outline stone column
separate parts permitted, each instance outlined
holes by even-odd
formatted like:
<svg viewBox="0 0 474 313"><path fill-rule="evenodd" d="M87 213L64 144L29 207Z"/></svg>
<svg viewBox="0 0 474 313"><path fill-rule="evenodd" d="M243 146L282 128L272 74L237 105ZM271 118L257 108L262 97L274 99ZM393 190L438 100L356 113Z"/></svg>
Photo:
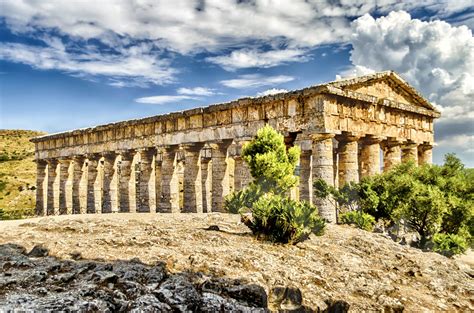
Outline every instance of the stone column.
<svg viewBox="0 0 474 313"><path fill-rule="evenodd" d="M338 172L339 184L339 188L350 182L359 182L358 143L359 136L350 135L342 135L335 138L338 140L339 165L338 163L339 170Z"/></svg>
<svg viewBox="0 0 474 313"><path fill-rule="evenodd" d="M299 187L300 191L300 201L306 201L313 204L313 186L312 165L313 167L312 160L312 150L301 150L300 161L300 183Z"/></svg>
<svg viewBox="0 0 474 313"><path fill-rule="evenodd" d="M131 168L134 155L134 150L129 150L127 151L123 151L119 152L121 157L120 162L117 167L118 173L119 205L119 212L130 212L130 189L129 182L130 184L131 174L132 168Z"/></svg>
<svg viewBox="0 0 474 313"><path fill-rule="evenodd" d="M227 167L227 150L232 141L224 141L213 145L212 156L212 208L212 212L224 212L224 200L225 196L229 193L229 187Z"/></svg>
<svg viewBox="0 0 474 313"><path fill-rule="evenodd" d="M68 180L70 160L61 158L63 159L59 159L59 214L63 215L68 213L67 210L67 195L66 197L67 190L66 185Z"/></svg>
<svg viewBox="0 0 474 313"><path fill-rule="evenodd" d="M112 197L116 195L116 190L117 186L112 184L115 171L114 164L115 166L116 153L112 152L102 154L104 158L103 171L103 179L102 202L102 206L101 213L112 213Z"/></svg>
<svg viewBox="0 0 474 313"><path fill-rule="evenodd" d="M249 167L242 157L242 147L249 141L239 141L236 146L236 153L234 157L234 190L237 192L243 189L247 186L252 182L252 178Z"/></svg>
<svg viewBox="0 0 474 313"><path fill-rule="evenodd" d="M382 143L383 145L383 155L384 167L384 171L387 171L391 169L401 163L401 142L397 140L392 139L388 139Z"/></svg>
<svg viewBox="0 0 474 313"><path fill-rule="evenodd" d="M56 192L54 186L56 179L56 171L58 163L59 162L55 159L49 159L48 162L48 171L47 192L47 215L54 215L58 213L57 210L59 208L55 208L55 202Z"/></svg>
<svg viewBox="0 0 474 313"><path fill-rule="evenodd" d="M333 149L332 139L334 138L334 134L329 134L315 134L311 136L313 143L312 155L313 177L313 182L318 179L322 179L331 186L334 186ZM314 204L318 207L319 215L326 220L330 222L336 222L336 209L329 199L314 198L313 200Z"/></svg>
<svg viewBox="0 0 474 313"><path fill-rule="evenodd" d="M35 213L36 215L41 216L45 215L46 211L45 212L46 207L45 203L44 194L45 190L44 189L44 184L47 177L46 174L47 162L44 160L36 160L36 192Z"/></svg>
<svg viewBox="0 0 474 313"><path fill-rule="evenodd" d="M163 153L161 149L157 149L157 152L155 156L155 164L154 162L155 170L155 210L156 212L160 212L160 208L159 208L162 196L162 167Z"/></svg>
<svg viewBox="0 0 474 313"><path fill-rule="evenodd" d="M209 172L212 168L212 163L210 163L212 156L212 149L209 145L205 145L201 151L201 176L202 196L202 200L203 212L206 213L211 212L211 206L212 208L211 199L212 179L212 175L209 175Z"/></svg>
<svg viewBox="0 0 474 313"><path fill-rule="evenodd" d="M192 212L203 213L202 197L201 170L200 154L203 144L199 143L194 144L189 144L184 146L185 159L184 162L184 199L183 212Z"/></svg>
<svg viewBox="0 0 474 313"><path fill-rule="evenodd" d="M137 212L150 212L150 182L152 170L152 165L154 150L148 149L139 149L140 157L139 167L140 174L137 179L138 185L136 196L136 202Z"/></svg>
<svg viewBox="0 0 474 313"><path fill-rule="evenodd" d="M96 181L98 176L99 156L97 155L87 155L87 162L87 213L97 213L100 209L97 197L98 196L96 188Z"/></svg>
<svg viewBox="0 0 474 313"><path fill-rule="evenodd" d="M80 184L82 176L82 169L84 164L85 158L82 156L75 156L73 160L72 184L72 214L80 214L81 212L80 188Z"/></svg>
<svg viewBox="0 0 474 313"><path fill-rule="evenodd" d="M163 149L163 155L161 171L161 183L162 181L161 189L162 193L159 205L159 212L170 213L176 210L176 203L171 203L172 201L176 202L178 196L174 194L176 192L175 188L171 185L173 181L173 177L175 172L177 146L170 146Z"/></svg>
<svg viewBox="0 0 474 313"><path fill-rule="evenodd" d="M418 144L413 142L409 141L402 146L401 149L402 152L401 157L402 162L407 162L412 161L416 164L418 164Z"/></svg>
<svg viewBox="0 0 474 313"><path fill-rule="evenodd" d="M418 163L419 165L428 164L432 164L432 151L433 145L428 143L424 143L426 144L419 145L418 148Z"/></svg>
<svg viewBox="0 0 474 313"><path fill-rule="evenodd" d="M243 159L241 156L236 156L234 157L235 163L234 185L234 187L236 192L237 192L243 189L247 186L252 182L252 177L248 165Z"/></svg>
<svg viewBox="0 0 474 313"><path fill-rule="evenodd" d="M360 170L361 178L375 175L380 173L380 143L383 138L381 137L370 136L365 137L361 142L362 146L361 151Z"/></svg>

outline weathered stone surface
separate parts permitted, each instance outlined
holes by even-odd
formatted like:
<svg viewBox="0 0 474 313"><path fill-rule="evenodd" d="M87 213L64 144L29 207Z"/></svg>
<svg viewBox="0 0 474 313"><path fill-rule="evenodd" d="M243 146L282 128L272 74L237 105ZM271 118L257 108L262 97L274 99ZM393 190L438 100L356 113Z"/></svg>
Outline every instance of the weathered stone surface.
<svg viewBox="0 0 474 313"><path fill-rule="evenodd" d="M138 259L108 263L102 263L95 261L71 261L45 257L48 253L47 249L36 247L27 255L23 247L11 244L0 245L0 267L4 270L0 275L0 311L97 311L130 312L214 312L218 311L233 312L267 312L266 294L263 287L252 284L247 285L241 282L223 279L212 279L212 290L201 285L202 275L194 273L169 274L162 262L152 266L141 263ZM26 262L35 262L33 266L25 266ZM29 257L36 257L33 261Z"/></svg>
<svg viewBox="0 0 474 313"><path fill-rule="evenodd" d="M288 141L301 146L303 150L300 165L300 199L317 203L324 218L334 222L335 214L328 204L312 198L312 180L322 178L332 185L342 185L376 173L380 170L379 147L383 148L384 169L389 169L402 161L412 160L423 164L432 162L433 120L441 115L433 106L394 72L382 72L356 78L327 83L273 96L240 99L232 102L151 117L115 123L34 138L37 164L37 214L58 214L83 212L86 208L88 213L129 212L180 212L223 212L224 196L233 190L240 190L250 182L249 172L239 155L243 143L255 136L258 130L267 123L285 135ZM81 179L86 179L85 197L82 201L78 186ZM85 178L79 167L81 160L88 157ZM70 176L67 169L73 158L78 160ZM72 185L72 205L66 202ZM111 160L120 154L121 158L116 164ZM203 155L211 146L212 155ZM78 209L79 203L85 203L84 210ZM106 154L110 159L99 159ZM140 151L140 157L136 158L136 151ZM114 189L119 191L118 197Z"/></svg>

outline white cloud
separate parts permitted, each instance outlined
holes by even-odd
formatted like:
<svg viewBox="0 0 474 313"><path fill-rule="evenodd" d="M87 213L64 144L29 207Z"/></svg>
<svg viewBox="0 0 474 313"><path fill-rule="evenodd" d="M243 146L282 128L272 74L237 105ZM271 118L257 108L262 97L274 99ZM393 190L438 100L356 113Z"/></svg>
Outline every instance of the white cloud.
<svg viewBox="0 0 474 313"><path fill-rule="evenodd" d="M262 96L273 95L275 94L288 92L288 90L284 89L270 88L272 89L268 89L262 92L257 93L257 96Z"/></svg>
<svg viewBox="0 0 474 313"><path fill-rule="evenodd" d="M135 99L135 102L149 104L162 104L173 103L178 102L184 100L197 100L198 98L182 95L174 96L176 95L161 95L157 96L143 97Z"/></svg>
<svg viewBox="0 0 474 313"><path fill-rule="evenodd" d="M276 85L294 80L294 77L284 75L270 76L265 76L257 74L250 74L246 75L241 75L235 79L226 80L220 81L224 86L234 88L240 89L247 88L256 88L258 87Z"/></svg>
<svg viewBox="0 0 474 313"><path fill-rule="evenodd" d="M284 64L288 62L304 62L308 60L307 55L305 57L306 51L302 49L285 49L279 50L261 51L253 49L242 49L233 51L228 55L213 57L209 57L205 60L219 65L225 69L231 71L238 69L255 67L262 68L268 68Z"/></svg>
<svg viewBox="0 0 474 313"><path fill-rule="evenodd" d="M135 47L128 49L123 49L115 53L106 53L94 51L67 51L66 47L57 39L53 38L54 44L48 47L34 46L17 43L0 43L0 59L29 65L35 68L45 70L54 69L70 73L76 76L84 77L93 76L102 76L106 77L111 85L120 87L132 85L144 86L150 84L163 84L172 82L177 71L169 67L169 61L165 59L158 59L148 48L140 47Z"/></svg>
<svg viewBox="0 0 474 313"><path fill-rule="evenodd" d="M192 1L186 0L146 0L134 1L112 0L73 0L69 1L57 0L40 1L34 0L2 0L0 16L12 31L34 37L38 37L45 32L52 31L60 36L64 36L84 54L92 53L97 47L92 44L90 39L97 39L108 48L125 47L141 42L146 42L161 50L165 49L187 55L206 51L217 55L207 60L231 69L253 67L270 67L289 62L300 62L306 59L305 52L321 44L344 43L350 39L351 30L350 23L353 18L370 12L383 13L401 9L408 10L422 8L445 18L455 17L459 22L471 25L474 17L465 11L473 5L471 0L448 1L430 0L421 1L377 0L334 1L330 0L304 0L282 1L263 0L247 1L223 0ZM47 46L59 50L58 41L48 41ZM250 41L254 47L249 50L243 49ZM52 68L59 65L60 59L52 63ZM153 65L148 64L147 72L153 71ZM226 55L221 56L222 51L227 51ZM122 81L115 85L124 85Z"/></svg>
<svg viewBox="0 0 474 313"><path fill-rule="evenodd" d="M179 88L177 91L178 94L187 95L207 96L211 96L216 94L214 90L213 92L213 89L202 87L196 87L192 88Z"/></svg>
<svg viewBox="0 0 474 313"><path fill-rule="evenodd" d="M472 153L472 145L470 152L468 142L464 138L470 138L474 133L474 39L471 30L464 26L457 27L439 20L427 22L412 18L408 13L401 11L391 13L386 16L375 19L369 15L365 15L354 21L352 25L353 31L351 38L353 49L351 53L351 60L354 66L342 74L364 74L371 71L394 70L399 73L440 109L443 117L436 123L436 133L439 146L457 144L457 151L466 158L474 159L474 155L467 157L468 153ZM449 138L455 137L459 139L452 142Z"/></svg>

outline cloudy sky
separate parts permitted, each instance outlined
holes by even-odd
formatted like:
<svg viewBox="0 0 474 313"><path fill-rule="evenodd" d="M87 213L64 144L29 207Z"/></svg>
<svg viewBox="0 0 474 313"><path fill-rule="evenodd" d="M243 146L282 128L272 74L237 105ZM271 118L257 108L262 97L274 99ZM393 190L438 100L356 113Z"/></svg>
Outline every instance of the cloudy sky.
<svg viewBox="0 0 474 313"><path fill-rule="evenodd" d="M301 88L346 76L364 74L372 71L395 70L441 110L443 116L436 124L435 162L441 162L445 153L456 152L468 166L474 167L474 42L472 31L474 24L474 0L439 1L361 0L280 0L129 0L0 0L0 128L34 129L54 132L185 109L238 98Z"/></svg>

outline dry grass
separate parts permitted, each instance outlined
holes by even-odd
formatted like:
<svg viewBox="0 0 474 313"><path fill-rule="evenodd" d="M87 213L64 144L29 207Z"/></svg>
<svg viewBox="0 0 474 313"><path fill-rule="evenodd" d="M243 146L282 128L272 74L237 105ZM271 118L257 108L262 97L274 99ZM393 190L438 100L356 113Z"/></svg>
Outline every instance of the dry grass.
<svg viewBox="0 0 474 313"><path fill-rule="evenodd" d="M34 144L29 141L30 138L44 134L36 131L18 130L0 130L0 209L3 209L9 216L30 215L33 211L35 200L35 193L34 189L35 183L36 168L33 161L34 155Z"/></svg>

